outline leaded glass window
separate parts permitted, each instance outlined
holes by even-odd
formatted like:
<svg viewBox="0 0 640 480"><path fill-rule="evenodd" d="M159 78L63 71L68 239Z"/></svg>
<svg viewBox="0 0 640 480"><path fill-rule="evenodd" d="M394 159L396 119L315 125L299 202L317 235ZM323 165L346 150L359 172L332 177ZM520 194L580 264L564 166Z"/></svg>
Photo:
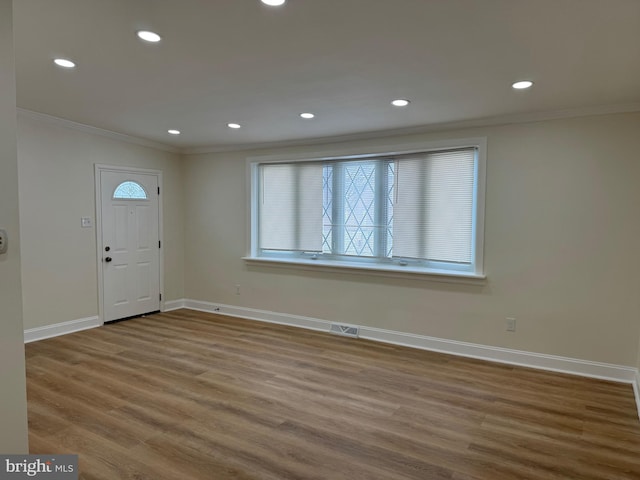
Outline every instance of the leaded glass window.
<svg viewBox="0 0 640 480"><path fill-rule="evenodd" d="M255 253L260 257L294 258L340 262L380 263L443 270L475 271L476 207L478 157L475 146L445 150L356 158L258 164L256 180L256 223L258 231Z"/></svg>
<svg viewBox="0 0 640 480"><path fill-rule="evenodd" d="M132 181L125 181L119 185L115 190L113 196L114 199L148 199L147 194L143 187L139 183Z"/></svg>

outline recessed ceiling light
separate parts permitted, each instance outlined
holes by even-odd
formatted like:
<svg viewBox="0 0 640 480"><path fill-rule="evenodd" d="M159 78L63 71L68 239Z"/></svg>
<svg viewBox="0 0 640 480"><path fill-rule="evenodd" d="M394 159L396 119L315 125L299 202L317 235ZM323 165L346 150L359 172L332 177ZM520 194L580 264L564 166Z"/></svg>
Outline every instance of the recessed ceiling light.
<svg viewBox="0 0 640 480"><path fill-rule="evenodd" d="M145 41L155 43L160 41L161 39L160 34L159 36L156 32L142 30L137 32L137 36L141 39Z"/></svg>
<svg viewBox="0 0 640 480"><path fill-rule="evenodd" d="M271 6L280 6L284 4L286 0L261 0L263 4L265 4Z"/></svg>
<svg viewBox="0 0 640 480"><path fill-rule="evenodd" d="M233 129L237 129L241 128L241 125L236 123L230 123L229 122L228 127Z"/></svg>
<svg viewBox="0 0 640 480"><path fill-rule="evenodd" d="M524 81L519 81L512 84L512 88L520 90L530 88L533 84L533 82L528 80L522 80Z"/></svg>
<svg viewBox="0 0 640 480"><path fill-rule="evenodd" d="M315 115L311 113L301 113L300 116L301 117L305 119L311 119L315 117Z"/></svg>
<svg viewBox="0 0 640 480"><path fill-rule="evenodd" d="M53 60L55 64L61 67L68 68L73 68L77 65L75 63L67 59L59 58L57 58Z"/></svg>
<svg viewBox="0 0 640 480"><path fill-rule="evenodd" d="M168 132L169 134L174 135L180 135L181 132L179 130L173 129L169 129Z"/></svg>
<svg viewBox="0 0 640 480"><path fill-rule="evenodd" d="M393 106L402 107L407 106L410 102L409 100L403 99L396 99L391 102Z"/></svg>

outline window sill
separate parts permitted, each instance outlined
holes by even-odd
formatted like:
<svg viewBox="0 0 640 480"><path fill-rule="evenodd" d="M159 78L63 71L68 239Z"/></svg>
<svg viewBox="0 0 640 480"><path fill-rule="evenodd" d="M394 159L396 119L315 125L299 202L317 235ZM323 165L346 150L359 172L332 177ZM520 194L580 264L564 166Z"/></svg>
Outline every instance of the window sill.
<svg viewBox="0 0 640 480"><path fill-rule="evenodd" d="M407 267L376 265L369 265L356 263L336 262L331 262L319 260L295 260L258 257L242 257L248 265L258 265L279 268L289 268L301 270L327 272L334 272L396 278L428 280L449 283L457 283L479 285L486 283L486 276L467 272L457 272L418 268L406 266Z"/></svg>

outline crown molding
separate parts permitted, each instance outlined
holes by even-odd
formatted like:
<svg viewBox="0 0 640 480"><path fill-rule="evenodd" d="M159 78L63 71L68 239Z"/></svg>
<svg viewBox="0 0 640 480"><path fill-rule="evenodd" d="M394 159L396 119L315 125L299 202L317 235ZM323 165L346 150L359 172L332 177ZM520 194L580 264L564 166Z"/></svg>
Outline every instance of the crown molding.
<svg viewBox="0 0 640 480"><path fill-rule="evenodd" d="M307 146L354 141L376 139L406 135L419 134L483 127L528 123L570 118L594 116L612 114L640 112L640 102L606 105L546 111L504 115L452 122L438 123L427 125L395 129L374 131L352 134L294 140L233 145L216 145L200 147L186 147L181 150L181 154L188 155L228 152L300 146Z"/></svg>
<svg viewBox="0 0 640 480"><path fill-rule="evenodd" d="M21 108L17 108L18 115L66 128L100 136L123 142L151 148L172 153L182 153L181 149L150 140L116 132L80 123L54 116Z"/></svg>
<svg viewBox="0 0 640 480"><path fill-rule="evenodd" d="M71 129L168 152L189 155L216 153L302 146L309 146L410 135L459 130L463 129L528 123L562 119L612 114L640 112L640 102L616 104L504 115L452 122L448 122L402 128L314 138L255 143L246 143L235 145L217 145L179 148L142 138L116 132L21 108L16 109L20 115Z"/></svg>

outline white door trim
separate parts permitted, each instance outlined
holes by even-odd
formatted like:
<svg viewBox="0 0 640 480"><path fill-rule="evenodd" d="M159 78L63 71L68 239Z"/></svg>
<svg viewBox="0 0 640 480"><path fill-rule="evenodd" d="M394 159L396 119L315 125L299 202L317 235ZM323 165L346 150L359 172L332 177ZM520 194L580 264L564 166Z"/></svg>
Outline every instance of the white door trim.
<svg viewBox="0 0 640 480"><path fill-rule="evenodd" d="M158 170L100 164L95 164L94 175L95 181L96 233L96 251L98 290L98 313L100 322L104 322L104 294L102 253L104 248L102 238L102 203L101 172L105 171L121 173L140 173L156 176L161 194L158 203L158 218L159 239L161 243L161 249L159 257L159 282L161 298L160 303L160 310L164 312L164 304L165 300L164 289L164 249L165 247L163 235L163 196L164 192L163 185L163 172Z"/></svg>

